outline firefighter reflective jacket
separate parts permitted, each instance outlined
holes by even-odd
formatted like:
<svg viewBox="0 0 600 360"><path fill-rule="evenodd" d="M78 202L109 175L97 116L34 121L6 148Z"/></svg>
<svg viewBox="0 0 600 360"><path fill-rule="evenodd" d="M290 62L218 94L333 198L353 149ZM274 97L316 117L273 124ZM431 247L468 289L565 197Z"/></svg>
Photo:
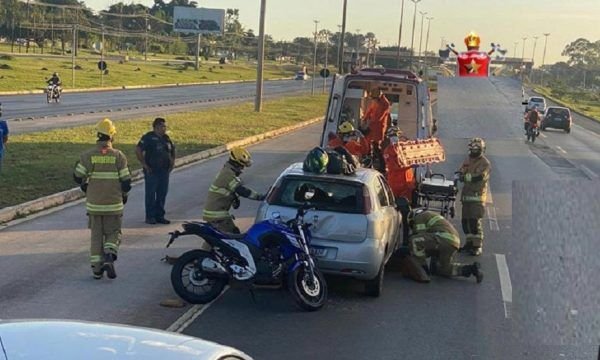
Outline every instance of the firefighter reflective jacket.
<svg viewBox="0 0 600 360"><path fill-rule="evenodd" d="M462 202L486 203L488 182L490 176L491 166L490 161L484 156L482 155L476 158L467 158L461 167L460 171L464 174L464 185L462 191L461 198Z"/></svg>
<svg viewBox="0 0 600 360"><path fill-rule="evenodd" d="M123 196L127 196L127 192L123 191L122 183L129 183L131 179L130 173L125 155L120 151L113 148L111 142L103 141L98 141L97 146L81 154L80 159L74 170L74 176L83 180L83 184L87 182L86 201L86 208L89 215L117 215L122 214L124 206L123 201Z"/></svg>
<svg viewBox="0 0 600 360"><path fill-rule="evenodd" d="M377 143L384 140L388 123L388 119L390 115L391 104L384 95L382 95L370 103L364 117L364 121L366 121L369 132L365 135L369 142L373 141Z"/></svg>
<svg viewBox="0 0 600 360"><path fill-rule="evenodd" d="M431 211L425 211L416 215L414 219L414 224L412 225L413 235L426 233L434 235L449 242L454 247L458 249L460 246L460 238L459 234L449 221L439 214Z"/></svg>

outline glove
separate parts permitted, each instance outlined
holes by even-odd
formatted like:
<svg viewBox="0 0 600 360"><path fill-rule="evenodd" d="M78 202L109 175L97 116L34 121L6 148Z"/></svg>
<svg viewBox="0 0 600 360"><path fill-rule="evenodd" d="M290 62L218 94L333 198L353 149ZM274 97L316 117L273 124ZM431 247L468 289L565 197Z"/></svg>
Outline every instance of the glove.
<svg viewBox="0 0 600 360"><path fill-rule="evenodd" d="M234 209L238 209L240 205L240 199L237 197L235 197L232 203L232 208Z"/></svg>
<svg viewBox="0 0 600 360"><path fill-rule="evenodd" d="M472 178L472 174L468 173L467 173L463 176L464 178L464 180L462 181L467 182L471 182Z"/></svg>
<svg viewBox="0 0 600 360"><path fill-rule="evenodd" d="M128 200L128 195L123 195L122 198L123 204L126 204Z"/></svg>
<svg viewBox="0 0 600 360"><path fill-rule="evenodd" d="M87 192L88 184L89 183L83 183L80 185L80 189L85 193Z"/></svg>

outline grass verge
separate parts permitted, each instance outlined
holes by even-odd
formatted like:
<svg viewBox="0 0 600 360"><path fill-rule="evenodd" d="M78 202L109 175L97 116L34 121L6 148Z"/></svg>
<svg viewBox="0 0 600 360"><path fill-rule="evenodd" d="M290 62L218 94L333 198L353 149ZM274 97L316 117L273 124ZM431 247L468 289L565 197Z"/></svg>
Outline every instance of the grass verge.
<svg viewBox="0 0 600 360"><path fill-rule="evenodd" d="M72 177L72 169L80 154L95 144L95 131L93 125L17 135L10 137L0 178L0 208L18 204L75 187ZM255 113L253 104L249 103L223 108L209 109L204 111L173 114L167 117L167 122L171 136L177 148L178 156L184 156L240 139L298 123L324 114L327 99L325 95L316 96L290 97L266 102L262 113ZM131 170L139 169L140 165L135 157L135 146L142 135L151 129L152 117L146 117L125 121L116 121L117 133L115 147L123 151L127 156Z"/></svg>
<svg viewBox="0 0 600 360"><path fill-rule="evenodd" d="M545 97L563 106L567 107L593 119L596 121L600 122L600 105L597 101L587 100L577 101L569 96L561 97L560 98L552 95L550 88L538 86L533 86L534 90Z"/></svg>
<svg viewBox="0 0 600 360"><path fill-rule="evenodd" d="M108 74L104 76L103 87L115 87L139 85L155 85L179 83L189 83L230 80L250 80L256 78L256 65L242 62L234 64L220 64L213 62L202 62L199 71L194 70L194 61L182 63L170 62L166 59L162 61L151 62L135 61L120 63L114 60L107 60ZM97 67L98 56L81 56L76 59L75 86L72 86L72 64L69 58L18 57L6 54L0 56L0 91L39 90L44 89L45 79L49 78L53 72L58 72L61 77L64 89L75 88L91 88L102 87L101 74ZM266 79L287 77L291 78L299 66L293 65L280 65L273 62L265 63L264 74Z"/></svg>

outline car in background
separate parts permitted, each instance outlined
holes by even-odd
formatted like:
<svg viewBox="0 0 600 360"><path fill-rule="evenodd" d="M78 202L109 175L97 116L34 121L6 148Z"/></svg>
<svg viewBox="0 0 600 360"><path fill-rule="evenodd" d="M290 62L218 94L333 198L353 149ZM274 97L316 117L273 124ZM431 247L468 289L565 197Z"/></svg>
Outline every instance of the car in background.
<svg viewBox="0 0 600 360"><path fill-rule="evenodd" d="M308 75L304 72L301 71L297 72L295 76L295 80L306 80L308 79Z"/></svg>
<svg viewBox="0 0 600 360"><path fill-rule="evenodd" d="M353 277L364 281L367 295L378 297L382 291L385 265L402 243L402 215L397 211L393 193L382 174L375 170L366 168L358 168L353 175L316 174L303 171L302 163L296 163L291 165L280 174L257 211L256 222L279 217L284 221L294 218L298 207L303 205L294 199L294 194L303 184L312 185L318 190L310 203L316 207L307 213L305 221L316 223L311 229L312 234L311 251L317 259L319 269L325 273Z"/></svg>
<svg viewBox="0 0 600 360"><path fill-rule="evenodd" d="M523 105L526 105L525 110L526 113L535 107L537 107L538 112L543 113L546 109L546 102L545 98L537 96L532 96L527 100L522 102Z"/></svg>
<svg viewBox="0 0 600 360"><path fill-rule="evenodd" d="M545 130L547 128L555 128L564 130L566 133L570 133L572 125L572 116L570 110L565 107L551 106L546 109L541 122L541 130Z"/></svg>
<svg viewBox="0 0 600 360"><path fill-rule="evenodd" d="M28 360L49 359L106 359L161 360L253 360L249 356L236 349L193 337L165 331L147 328L113 324L66 320L0 320L0 337L4 353L0 352L0 358Z"/></svg>

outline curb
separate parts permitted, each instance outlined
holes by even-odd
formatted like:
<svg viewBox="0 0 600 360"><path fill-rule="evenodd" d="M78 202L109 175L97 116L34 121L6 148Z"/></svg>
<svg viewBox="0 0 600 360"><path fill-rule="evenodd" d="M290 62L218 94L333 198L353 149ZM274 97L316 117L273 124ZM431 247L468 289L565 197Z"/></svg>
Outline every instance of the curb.
<svg viewBox="0 0 600 360"><path fill-rule="evenodd" d="M69 190L47 196L0 210L0 230L8 225L6 223L16 219L20 219L36 213L84 198L85 196L78 186ZM300 123L269 131L268 132L237 140L196 153L185 156L175 160L175 168L179 168L185 165L213 158L226 152L232 148L238 146L244 146L257 143L275 137L282 135L313 124L322 121L323 117L317 117ZM134 183L143 179L143 173L141 168L132 172L132 181Z"/></svg>
<svg viewBox="0 0 600 360"><path fill-rule="evenodd" d="M224 80L189 83L178 83L154 85L139 85L107 87L97 88L73 89L63 89L62 93L83 93L90 92L111 91L124 90L149 89L179 87L207 85L229 84L236 83L252 83L256 82L256 78L252 80ZM18 91L14 91L0 92L0 96L22 95L41 94L45 94L45 90L22 90ZM276 81L291 80L294 78L290 77L288 78L282 78L268 79L264 81Z"/></svg>

